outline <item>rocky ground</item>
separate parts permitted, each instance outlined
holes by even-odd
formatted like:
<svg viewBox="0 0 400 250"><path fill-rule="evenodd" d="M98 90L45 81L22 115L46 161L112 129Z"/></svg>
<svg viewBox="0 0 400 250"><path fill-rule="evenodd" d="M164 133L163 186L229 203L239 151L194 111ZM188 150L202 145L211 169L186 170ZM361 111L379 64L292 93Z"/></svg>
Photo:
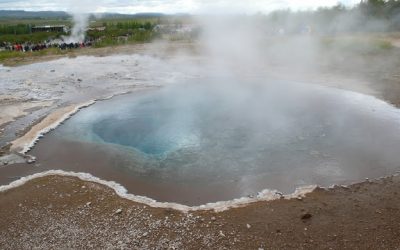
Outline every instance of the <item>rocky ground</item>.
<svg viewBox="0 0 400 250"><path fill-rule="evenodd" d="M0 193L0 249L71 249L102 249L106 248L119 249L397 249L400 245L400 177L393 177L354 185L347 188L338 187L330 190L318 189L302 198L288 200L284 199L267 202L260 202L218 213L212 211L182 212L170 209L153 208L124 199L116 195L114 191L99 184L81 181L73 177L50 176L33 180L20 187Z"/></svg>

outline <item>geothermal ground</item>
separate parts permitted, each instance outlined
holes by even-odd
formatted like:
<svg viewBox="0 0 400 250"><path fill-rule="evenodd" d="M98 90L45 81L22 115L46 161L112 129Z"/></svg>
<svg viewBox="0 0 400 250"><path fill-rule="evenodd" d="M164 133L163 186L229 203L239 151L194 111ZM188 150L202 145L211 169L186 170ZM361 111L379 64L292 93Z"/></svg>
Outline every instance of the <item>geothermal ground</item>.
<svg viewBox="0 0 400 250"><path fill-rule="evenodd" d="M158 248L279 249L283 248L304 249L316 248L335 249L396 249L399 245L400 219L400 178L394 176L344 187L337 187L330 189L317 189L303 197L254 202L248 205L217 212L210 210L185 212L169 208L154 208L122 198L111 189L98 183L83 181L72 177L50 176L35 179L15 188L4 190L0 193L0 245L2 249L51 248ZM94 100L99 100L130 92L161 87L185 79L193 79L212 69L205 67L196 67L203 64L205 59L193 51L192 45L183 44L161 45L144 45L111 51L117 55L107 55L104 51L88 56L47 61L15 67L0 67L0 144L2 148L0 162L0 183L5 185L19 178L43 170L40 161L26 165L27 156L21 154L36 137L37 133L58 122L67 114L71 114L80 106ZM345 89L375 96L393 104L400 104L399 93L400 81L396 70L378 67L357 67L358 71L340 68L340 63L330 72L323 69L331 65L318 65L318 69L295 67L296 71L291 70L290 65L269 62L255 77L269 76L280 80L293 80ZM390 59L396 60L394 52Z"/></svg>
<svg viewBox="0 0 400 250"><path fill-rule="evenodd" d="M185 213L172 209L154 208L120 198L114 191L99 184L81 181L76 178L68 177L53 176L35 179L20 187L0 193L0 243L2 249L59 248L110 248L137 249L267 249L397 249L400 243L399 221L399 198L400 178L393 177L355 185L348 188L336 188L328 190L318 189L304 198L251 203L244 207L231 209L223 212L202 211Z"/></svg>

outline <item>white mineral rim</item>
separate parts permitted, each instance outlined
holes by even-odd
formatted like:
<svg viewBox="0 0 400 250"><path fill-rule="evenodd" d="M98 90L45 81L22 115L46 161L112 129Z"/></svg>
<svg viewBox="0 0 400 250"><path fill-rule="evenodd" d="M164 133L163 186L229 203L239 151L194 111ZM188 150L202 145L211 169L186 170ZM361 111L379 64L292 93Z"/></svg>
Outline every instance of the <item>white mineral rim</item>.
<svg viewBox="0 0 400 250"><path fill-rule="evenodd" d="M206 210L213 210L216 212L221 212L233 208L242 207L251 203L262 201L270 201L284 198L287 199L302 197L306 194L314 191L317 186L313 185L297 188L293 194L283 195L279 191L266 189L260 192L254 197L244 197L226 201L222 201L196 206L189 206L181 204L169 202L159 202L153 199L144 196L140 196L128 193L125 187L120 184L113 181L107 181L94 176L88 173L83 173L69 172L61 170L49 170L49 171L38 173L21 178L7 185L0 186L0 192L4 192L21 186L34 179L49 176L57 176L76 177L83 181L98 183L114 190L118 196L135 202L140 203L156 208L165 208L174 209L183 212Z"/></svg>
<svg viewBox="0 0 400 250"><path fill-rule="evenodd" d="M67 120L82 109L90 106L94 104L98 101L110 99L116 96L126 94L132 91L124 91L126 92L116 93L106 97L92 100L79 104L75 104L58 109L50 114L42 121L34 126L24 135L11 142L10 152L17 152L25 155L28 152L32 149L41 137L60 126L63 122ZM137 90L141 90L139 87Z"/></svg>
<svg viewBox="0 0 400 250"><path fill-rule="evenodd" d="M11 142L11 146L10 151L16 151L22 154L26 154L37 142L42 136L56 128L66 120L76 113L81 109L89 106L95 103L95 99L87 102L79 104L69 106L59 109L55 112L46 117L43 121L36 125L32 127L30 131L23 136ZM58 112L61 112L61 116L57 118ZM48 122L52 122L47 126L43 126L48 124ZM52 121L54 118L54 122Z"/></svg>

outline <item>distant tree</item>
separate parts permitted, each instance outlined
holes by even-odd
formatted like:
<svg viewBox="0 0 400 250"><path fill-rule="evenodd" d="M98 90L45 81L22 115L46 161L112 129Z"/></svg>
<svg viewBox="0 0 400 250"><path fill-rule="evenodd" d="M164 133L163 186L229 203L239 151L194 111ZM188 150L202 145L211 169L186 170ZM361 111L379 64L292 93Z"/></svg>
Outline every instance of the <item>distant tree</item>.
<svg viewBox="0 0 400 250"><path fill-rule="evenodd" d="M380 18L385 17L385 6L387 1L383 0L365 0L367 1L362 1L359 6L360 9L363 13L365 15L368 17L378 17Z"/></svg>
<svg viewBox="0 0 400 250"><path fill-rule="evenodd" d="M385 5L385 14L388 18L390 20L392 27L392 29L399 30L400 28L400 1L398 0L389 0Z"/></svg>

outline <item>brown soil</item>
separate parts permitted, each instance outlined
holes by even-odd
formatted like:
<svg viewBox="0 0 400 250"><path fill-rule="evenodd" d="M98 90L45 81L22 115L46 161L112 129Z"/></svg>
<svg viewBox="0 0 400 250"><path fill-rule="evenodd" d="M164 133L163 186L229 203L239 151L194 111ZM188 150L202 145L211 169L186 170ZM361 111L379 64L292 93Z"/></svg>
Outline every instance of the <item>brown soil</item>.
<svg viewBox="0 0 400 250"><path fill-rule="evenodd" d="M164 248L177 249L356 249L397 249L400 244L400 177L392 177L343 188L338 187L330 190L319 189L301 199L281 200L254 203L242 208L231 209L223 212L203 211L184 213L174 210L153 208L121 198L112 190L96 183L84 182L72 177L51 176L33 180L20 187L0 193L0 249L28 249L33 248L48 249L71 248L123 248L160 249Z"/></svg>

